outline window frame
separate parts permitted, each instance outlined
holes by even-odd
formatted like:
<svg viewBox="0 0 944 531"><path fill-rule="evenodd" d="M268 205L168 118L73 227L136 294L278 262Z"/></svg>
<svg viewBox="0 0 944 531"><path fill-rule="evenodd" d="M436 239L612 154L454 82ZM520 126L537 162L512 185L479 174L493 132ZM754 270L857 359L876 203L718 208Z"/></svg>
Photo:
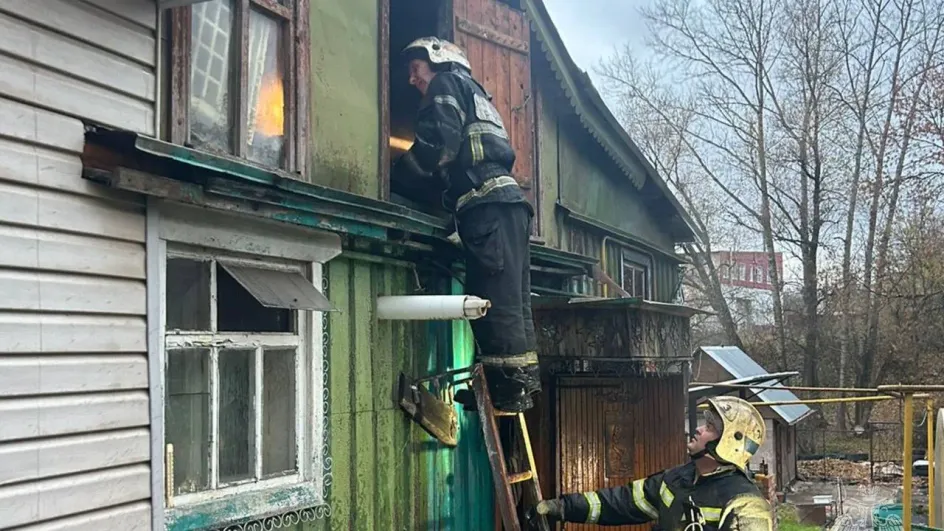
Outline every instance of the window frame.
<svg viewBox="0 0 944 531"><path fill-rule="evenodd" d="M215 304L218 294L217 276L221 264L233 264L300 273L309 280L313 279L312 267L269 259L249 259L235 256L224 251L204 249L173 243L166 250L164 262L177 258L216 262L210 269L208 297L210 330L172 330L164 328L165 373L168 351L189 348L204 348L209 350L208 374L210 435L210 458L207 467L209 485L208 489L186 494L170 494L176 504L190 505L277 486L301 484L312 478L311 463L303 458L310 452L311 437L305 430L304 421L313 414L315 405L307 398L315 385L312 374L304 370L311 365L310 339L310 326L303 310L294 310L293 332L218 332L218 318ZM220 350L253 350L253 414L254 444L252 450L254 461L252 478L238 481L228 485L220 485L219 428L219 366ZM263 410L262 385L264 348L294 347L295 351L295 452L296 472L270 478L262 478ZM167 401L166 389L162 400ZM165 445L168 444L164 429Z"/></svg>
<svg viewBox="0 0 944 531"><path fill-rule="evenodd" d="M307 154L310 128L308 84L310 77L310 23L309 0L284 0L287 5L283 5L276 0L229 0L233 3L234 37L238 44L229 72L239 73L238 84L228 78L231 93L236 94L239 105L233 114L235 143L233 153L211 152L215 155L238 159L270 170L303 176L308 176ZM283 44L281 60L285 66L283 79L285 131L282 164L278 167L269 167L248 158L249 113L248 104L249 10L256 10L270 18L278 20L281 25L280 39ZM192 16L193 5L172 8L170 19L170 106L169 135L171 143L190 146Z"/></svg>
<svg viewBox="0 0 944 531"><path fill-rule="evenodd" d="M639 253L625 248L620 254L620 286L632 296L646 300L651 300L653 290L651 268L651 259ZM643 278L644 294L641 296L635 293L635 282L627 290L626 279L626 273L627 267L643 272Z"/></svg>
<svg viewBox="0 0 944 531"><path fill-rule="evenodd" d="M179 246L251 260L297 264L310 269L310 281L329 298L326 263L341 253L341 240L337 234L311 229L303 229L263 220L253 221L244 215L200 208L149 197L147 205L146 252L148 354L150 424L152 527L172 531L190 529L194 518L199 518L208 525L223 526L265 515L281 515L294 519L303 512L318 519L327 517L331 511L328 494L333 475L329 427L329 345L328 312L299 311L308 327L307 369L311 378L305 380L307 388L306 408L295 413L308 416L303 425L309 443L298 466L309 466L308 475L301 481L275 481L254 489L252 484L217 494L194 498L183 504L183 496L168 496L168 458L165 445L165 370L166 270L168 247L174 250Z"/></svg>

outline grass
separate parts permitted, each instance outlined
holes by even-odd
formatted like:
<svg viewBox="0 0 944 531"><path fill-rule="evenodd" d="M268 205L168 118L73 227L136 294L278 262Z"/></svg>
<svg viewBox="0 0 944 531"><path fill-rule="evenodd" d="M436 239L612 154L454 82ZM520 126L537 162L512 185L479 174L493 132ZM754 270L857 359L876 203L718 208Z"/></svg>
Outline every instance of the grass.
<svg viewBox="0 0 944 531"><path fill-rule="evenodd" d="M820 531L821 527L817 525L804 524L799 522L796 508L790 504L782 504L777 507L777 523L779 531Z"/></svg>

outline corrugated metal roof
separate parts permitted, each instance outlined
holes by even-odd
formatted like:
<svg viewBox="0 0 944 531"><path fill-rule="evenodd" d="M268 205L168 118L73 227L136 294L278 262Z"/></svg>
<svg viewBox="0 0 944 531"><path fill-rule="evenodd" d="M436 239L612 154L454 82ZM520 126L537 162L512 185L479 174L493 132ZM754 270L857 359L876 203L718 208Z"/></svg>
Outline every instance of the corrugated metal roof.
<svg viewBox="0 0 944 531"><path fill-rule="evenodd" d="M766 370L738 347L730 346L703 347L699 349L712 358L734 378L739 379L769 374ZM813 411L803 403L795 405L784 405L770 406L786 423L792 425L808 415ZM770 402L800 400L794 393L786 389L752 389L759 401ZM784 387L780 382L772 384L773 387Z"/></svg>
<svg viewBox="0 0 944 531"><path fill-rule="evenodd" d="M303 276L296 272L282 271L237 265L220 262L221 266L231 275L252 295L265 307L285 309L322 311L334 311L331 302Z"/></svg>

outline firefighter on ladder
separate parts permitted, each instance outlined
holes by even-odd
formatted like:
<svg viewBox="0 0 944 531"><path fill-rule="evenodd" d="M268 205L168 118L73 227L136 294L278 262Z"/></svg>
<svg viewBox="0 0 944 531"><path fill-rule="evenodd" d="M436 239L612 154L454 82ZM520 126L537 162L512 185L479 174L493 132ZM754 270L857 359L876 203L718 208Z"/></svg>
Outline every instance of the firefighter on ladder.
<svg viewBox="0 0 944 531"><path fill-rule="evenodd" d="M708 407L703 414L703 423L690 438L687 447L690 458L689 463L635 480L629 485L565 495L558 499L544 501L531 511L554 520L605 525L628 525L657 522L656 528L671 531L701 531L718 529L736 531L771 531L773 520L771 505L761 494L748 469L748 463L765 439L765 423L758 411L748 402L739 398L722 396L708 400Z"/></svg>
<svg viewBox="0 0 944 531"><path fill-rule="evenodd" d="M471 76L471 66L462 50L454 44L434 37L424 37L411 43L402 50L409 69L409 81L422 95L415 126L415 138L412 147L394 163L391 173L392 189L429 197L431 191L441 192L442 204L454 214L456 232L461 242L466 268L465 293L490 300L492 305L486 316L470 323L477 346L477 361L483 364L494 406L501 410L521 412L533 407L531 396L541 390L530 300L530 271L529 240L534 212L511 173L516 156L501 118L484 88ZM457 393L456 401L464 401Z"/></svg>

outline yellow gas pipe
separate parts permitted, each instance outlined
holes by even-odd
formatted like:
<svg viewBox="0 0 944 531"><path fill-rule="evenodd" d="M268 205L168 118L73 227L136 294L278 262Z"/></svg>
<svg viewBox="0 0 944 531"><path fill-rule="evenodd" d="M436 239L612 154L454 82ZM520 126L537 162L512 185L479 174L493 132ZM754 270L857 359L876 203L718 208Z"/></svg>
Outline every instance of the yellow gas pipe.
<svg viewBox="0 0 944 531"><path fill-rule="evenodd" d="M911 531L913 518L912 511L912 499L913 459L912 452L914 415L913 398L928 398L928 396L915 394L920 391L944 392L944 385L898 385L883 385L878 387L879 392L899 392L904 394L904 414L903 469L904 474L903 481L903 498L902 502L903 518L903 531ZM930 495L929 500L933 500L933 491L929 491ZM929 472L932 470L929 462ZM929 417L928 422L933 422ZM933 483L929 480L929 486Z"/></svg>

